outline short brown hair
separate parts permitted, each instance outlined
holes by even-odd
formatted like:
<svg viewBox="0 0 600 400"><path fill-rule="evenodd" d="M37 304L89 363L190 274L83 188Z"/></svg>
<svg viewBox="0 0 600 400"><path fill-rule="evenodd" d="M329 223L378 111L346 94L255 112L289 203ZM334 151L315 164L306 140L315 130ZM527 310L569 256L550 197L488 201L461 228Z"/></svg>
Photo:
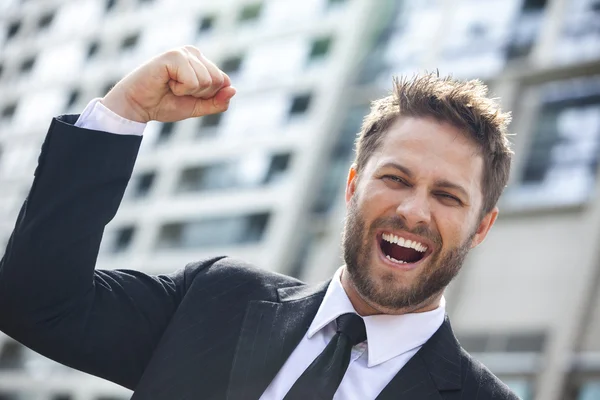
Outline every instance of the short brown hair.
<svg viewBox="0 0 600 400"><path fill-rule="evenodd" d="M358 174L363 169L370 157L379 147L386 131L395 120L401 116L420 117L429 117L441 122L446 122L464 131L467 136L475 141L481 150L484 162L482 181L483 202L481 216L485 215L494 208L508 180L512 156L507 129L511 118L509 113L502 112L496 99L487 97L487 87L479 80L462 81L447 77L441 77L435 73L417 75L411 79L394 77L394 87L391 95L372 102L370 113L364 118L361 130L356 141L356 155L354 165Z"/></svg>

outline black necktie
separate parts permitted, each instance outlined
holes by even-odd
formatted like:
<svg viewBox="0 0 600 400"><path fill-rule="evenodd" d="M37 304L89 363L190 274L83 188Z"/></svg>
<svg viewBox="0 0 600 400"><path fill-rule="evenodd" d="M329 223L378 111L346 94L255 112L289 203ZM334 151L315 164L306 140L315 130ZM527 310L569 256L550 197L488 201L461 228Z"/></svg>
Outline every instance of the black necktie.
<svg viewBox="0 0 600 400"><path fill-rule="evenodd" d="M366 340L366 332L363 319L355 313L349 313L337 317L337 332L323 351L310 365L298 379L283 400L315 400L319 399L326 400L332 399L348 367L353 346Z"/></svg>

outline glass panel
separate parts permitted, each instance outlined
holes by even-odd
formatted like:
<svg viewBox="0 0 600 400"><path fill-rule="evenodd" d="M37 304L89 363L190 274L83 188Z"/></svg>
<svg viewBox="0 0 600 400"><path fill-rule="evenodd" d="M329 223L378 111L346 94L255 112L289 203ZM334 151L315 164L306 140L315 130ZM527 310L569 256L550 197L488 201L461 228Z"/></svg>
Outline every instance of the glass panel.
<svg viewBox="0 0 600 400"><path fill-rule="evenodd" d="M524 0L521 12L512 31L511 39L508 47L507 54L509 59L527 56L530 52L536 41L538 33L543 21L547 0Z"/></svg>
<svg viewBox="0 0 600 400"><path fill-rule="evenodd" d="M240 188L250 188L273 182L284 175L288 166L289 154L271 156L261 152L247 155L236 161L223 162L215 164L188 168L182 171L177 190L179 192L184 192L210 190L220 190Z"/></svg>
<svg viewBox="0 0 600 400"><path fill-rule="evenodd" d="M542 352L544 348L546 337L542 332L537 334L512 334L507 337L506 346L506 352Z"/></svg>
<svg viewBox="0 0 600 400"><path fill-rule="evenodd" d="M513 392L522 400L533 400L533 394L532 385L530 381L519 379L507 379L502 381L508 385Z"/></svg>
<svg viewBox="0 0 600 400"><path fill-rule="evenodd" d="M467 351L471 353L481 353L486 351L487 349L490 336L487 334L465 334L463 335L457 335L458 340L462 347Z"/></svg>
<svg viewBox="0 0 600 400"><path fill-rule="evenodd" d="M226 217L216 218L209 218L194 222L166 224L162 227L157 245L158 248L191 248L248 244L259 242L262 238L267 226L270 217L270 213L259 213L243 216Z"/></svg>
<svg viewBox="0 0 600 400"><path fill-rule="evenodd" d="M578 400L596 400L600 399L600 381L596 381L592 382L588 382L583 384L579 393Z"/></svg>
<svg viewBox="0 0 600 400"><path fill-rule="evenodd" d="M442 12L439 0L408 0L403 2L393 24L393 31L390 35L385 51L384 59L389 68L381 73L378 80L383 87L389 87L390 75L409 75L422 67L428 51L427 46L423 46L423 43L429 43L434 40L437 30L430 27L439 26L442 18Z"/></svg>
<svg viewBox="0 0 600 400"><path fill-rule="evenodd" d="M131 227L125 227L120 229L116 232L115 239L113 247L113 252L121 252L126 250L131 244L135 231L135 227L129 226Z"/></svg>
<svg viewBox="0 0 600 400"><path fill-rule="evenodd" d="M142 198L147 196L150 192L154 184L156 174L153 172L147 172L145 173L137 174L133 176L128 186L127 195L133 198Z"/></svg>
<svg viewBox="0 0 600 400"><path fill-rule="evenodd" d="M257 3L253 4L245 5L240 12L239 16L239 20L244 22L256 20L259 18L262 8L262 3Z"/></svg>
<svg viewBox="0 0 600 400"><path fill-rule="evenodd" d="M557 61L564 63L568 63L586 60L600 59L600 3L596 0L571 0L566 2L565 9L563 13L564 23L560 37L555 48Z"/></svg>
<svg viewBox="0 0 600 400"><path fill-rule="evenodd" d="M0 370L6 370L23 369L25 362L25 349L22 345L17 342L11 340L5 342L0 348Z"/></svg>
<svg viewBox="0 0 600 400"><path fill-rule="evenodd" d="M445 41L442 47L440 69L443 75L451 72L453 76L467 78L473 77L482 78L491 77L500 71L505 63L505 47L512 29L512 23L518 10L520 0L468 0L458 4L456 13L445 36Z"/></svg>
<svg viewBox="0 0 600 400"><path fill-rule="evenodd" d="M542 104L530 149L518 186L509 190L504 199L505 204L522 207L535 206L577 205L590 199L595 183L600 145L600 76L590 78L552 83L539 88L539 94Z"/></svg>
<svg viewBox="0 0 600 400"><path fill-rule="evenodd" d="M276 155L272 157L270 166L266 177L264 181L266 183L276 183L284 180L287 175L287 171L289 166L291 156L288 152L288 154L284 154Z"/></svg>

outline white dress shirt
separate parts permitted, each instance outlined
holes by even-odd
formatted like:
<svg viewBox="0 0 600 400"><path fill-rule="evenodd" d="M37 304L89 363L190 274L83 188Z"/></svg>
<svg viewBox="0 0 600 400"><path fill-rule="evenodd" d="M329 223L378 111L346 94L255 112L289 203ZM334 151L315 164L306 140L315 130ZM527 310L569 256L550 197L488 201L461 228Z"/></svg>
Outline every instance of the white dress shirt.
<svg viewBox="0 0 600 400"><path fill-rule="evenodd" d="M445 313L445 299L442 298L439 307L428 312L399 315L374 315L364 317L367 335L367 341L354 346L347 371L334 397L335 400L362 400L375 399L378 395L409 360L438 329L444 321ZM307 332L259 400L281 400L300 376L312 362L324 349L336 333L336 317L346 313L356 313L341 283L340 278L343 266L335 273L317 313ZM97 99L90 102L75 124L75 126L118 134L142 135L145 124L127 120L117 115L105 107Z"/></svg>

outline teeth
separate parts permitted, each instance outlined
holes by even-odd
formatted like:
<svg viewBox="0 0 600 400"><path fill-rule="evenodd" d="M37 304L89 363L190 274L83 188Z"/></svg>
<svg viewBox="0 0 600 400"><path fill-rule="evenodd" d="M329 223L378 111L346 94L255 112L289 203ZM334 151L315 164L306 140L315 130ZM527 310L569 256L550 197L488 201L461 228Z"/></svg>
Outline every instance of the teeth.
<svg viewBox="0 0 600 400"><path fill-rule="evenodd" d="M391 243L396 244L403 247L411 248L419 252L425 252L428 247L423 244L416 241L405 239L399 236L394 235L390 233L384 233L382 236L383 239ZM398 260L393 260L396 261Z"/></svg>
<svg viewBox="0 0 600 400"><path fill-rule="evenodd" d="M407 262L399 260L397 260L393 258L388 255L386 255L386 258L393 262L400 264L407 264Z"/></svg>

